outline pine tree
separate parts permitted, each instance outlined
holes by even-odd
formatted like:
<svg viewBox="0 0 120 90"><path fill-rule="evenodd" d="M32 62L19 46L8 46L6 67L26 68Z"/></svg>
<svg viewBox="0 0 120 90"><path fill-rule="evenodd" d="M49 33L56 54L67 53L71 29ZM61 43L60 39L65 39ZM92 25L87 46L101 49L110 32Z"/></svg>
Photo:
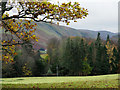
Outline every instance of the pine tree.
<svg viewBox="0 0 120 90"><path fill-rule="evenodd" d="M95 44L97 48L98 47L101 45L101 39L99 31L97 37Z"/></svg>
<svg viewBox="0 0 120 90"><path fill-rule="evenodd" d="M102 65L101 66L102 74L106 74L110 73L110 68L109 59L107 53L107 48L104 46L102 50L102 64L101 62Z"/></svg>
<svg viewBox="0 0 120 90"><path fill-rule="evenodd" d="M119 54L115 47L114 47L113 51L113 55L112 68L112 73L117 73L118 65L119 61L118 63L119 60L118 55Z"/></svg>
<svg viewBox="0 0 120 90"><path fill-rule="evenodd" d="M88 46L88 51L87 49L88 55L88 64L89 62L90 66L94 66L93 65L94 60L93 62L94 55L93 52L94 54L94 46L92 42L91 45Z"/></svg>
<svg viewBox="0 0 120 90"><path fill-rule="evenodd" d="M70 67L71 63L71 57L72 59L71 54L71 42L72 42L70 38L67 38L63 44L62 53L62 63L63 67L67 67L65 68L71 71L71 65Z"/></svg>
<svg viewBox="0 0 120 90"><path fill-rule="evenodd" d="M101 74L102 72L101 68L102 66L101 58L102 54L102 48L101 39L99 31L97 37L97 38L95 42L95 46L96 50L95 53L96 51L96 57L94 65L94 69L93 70L95 74Z"/></svg>
<svg viewBox="0 0 120 90"><path fill-rule="evenodd" d="M117 54L118 62L118 67L117 72L120 73L120 34L118 34L118 56Z"/></svg>
<svg viewBox="0 0 120 90"><path fill-rule="evenodd" d="M86 45L83 38L82 40L80 37L76 37L74 38L68 38L66 44L65 48L66 47L63 51L64 51L63 57L65 68L66 66L68 70L69 69L70 72L71 70L71 74L74 75L82 75L83 72L82 71L83 66L84 68L83 63L86 56L87 56L86 51Z"/></svg>
<svg viewBox="0 0 120 90"><path fill-rule="evenodd" d="M109 35L108 33L107 37L107 41L109 41L110 40Z"/></svg>
<svg viewBox="0 0 120 90"><path fill-rule="evenodd" d="M120 35L118 35L118 68L117 72L120 73Z"/></svg>
<svg viewBox="0 0 120 90"><path fill-rule="evenodd" d="M109 35L107 35L106 43L109 41L110 44L110 40Z"/></svg>

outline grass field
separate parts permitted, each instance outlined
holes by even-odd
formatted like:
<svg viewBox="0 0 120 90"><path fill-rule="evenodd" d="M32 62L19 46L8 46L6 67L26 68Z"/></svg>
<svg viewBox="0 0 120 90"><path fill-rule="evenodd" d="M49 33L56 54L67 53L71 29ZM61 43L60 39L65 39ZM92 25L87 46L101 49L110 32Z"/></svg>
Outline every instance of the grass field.
<svg viewBox="0 0 120 90"><path fill-rule="evenodd" d="M108 75L92 76L76 76L72 77L74 76L64 77L29 77L13 78L2 78L2 87L5 88L38 88L36 87L41 88L118 88L118 74L110 74L112 75Z"/></svg>

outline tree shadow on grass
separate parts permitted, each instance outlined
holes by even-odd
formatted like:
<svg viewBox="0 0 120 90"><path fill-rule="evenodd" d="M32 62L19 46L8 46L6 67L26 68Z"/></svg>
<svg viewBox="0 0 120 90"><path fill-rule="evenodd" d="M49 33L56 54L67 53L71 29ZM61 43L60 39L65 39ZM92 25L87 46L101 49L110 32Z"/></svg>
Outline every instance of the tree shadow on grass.
<svg viewBox="0 0 120 90"><path fill-rule="evenodd" d="M25 80L23 79L15 79L18 80Z"/></svg>
<svg viewBox="0 0 120 90"><path fill-rule="evenodd" d="M18 81L25 80L23 79L18 79L14 80L11 80L7 82L11 82L16 81L14 82Z"/></svg>

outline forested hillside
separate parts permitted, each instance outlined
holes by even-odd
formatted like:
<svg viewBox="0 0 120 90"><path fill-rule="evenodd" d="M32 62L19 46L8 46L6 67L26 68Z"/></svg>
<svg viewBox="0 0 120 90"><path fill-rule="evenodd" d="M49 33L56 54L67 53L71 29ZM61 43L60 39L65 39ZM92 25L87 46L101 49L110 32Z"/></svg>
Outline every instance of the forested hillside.
<svg viewBox="0 0 120 90"><path fill-rule="evenodd" d="M57 75L61 76L78 75L98 75L111 74L115 74L119 72L119 53L120 51L118 47L118 43L114 43L110 38L108 34L106 40L102 40L101 38L101 34L99 32L96 39L85 38L77 36L63 37L62 39L52 38L48 41L46 49L48 51L44 51L44 48L39 50L35 50L34 47L30 46L26 47L21 50L16 50L17 54L14 59L14 61L15 62L6 64L7 63L3 63L3 77L9 77L28 76L35 76ZM26 51L27 47L29 49L27 53Z"/></svg>
<svg viewBox="0 0 120 90"><path fill-rule="evenodd" d="M113 33L108 31L94 31L90 30L78 29L71 28L63 26L59 26L55 24L41 23L37 23L37 26L36 35L40 38L38 44L37 43L35 47L38 49L40 48L39 46L46 48L47 44L47 43L49 40L50 39L54 37L59 38L59 39L66 36L78 36L87 38L96 39L97 37L98 32L102 33L101 34L101 39L105 40L107 37L107 35L109 35L111 39L113 35L114 36L118 34L117 33ZM112 40L117 40L117 38L116 38Z"/></svg>

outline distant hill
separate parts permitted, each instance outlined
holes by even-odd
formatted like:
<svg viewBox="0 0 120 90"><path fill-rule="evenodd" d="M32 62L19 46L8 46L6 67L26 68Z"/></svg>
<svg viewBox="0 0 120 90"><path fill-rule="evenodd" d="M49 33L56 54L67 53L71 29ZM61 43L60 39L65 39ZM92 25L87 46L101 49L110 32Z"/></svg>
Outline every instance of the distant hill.
<svg viewBox="0 0 120 90"><path fill-rule="evenodd" d="M106 40L108 33L110 37L110 38L114 40L117 40L117 33L113 33L108 31L95 31L82 29L76 29L68 27L58 25L54 24L45 23L41 22L38 22L37 25L37 29L35 34L40 38L36 44L35 43L34 48L38 49L42 48L46 48L47 47L47 43L49 40L50 39L54 37L58 38L62 38L64 36L78 36L88 38L96 39L98 32L100 32L101 36L101 39Z"/></svg>
<svg viewBox="0 0 120 90"><path fill-rule="evenodd" d="M56 37L56 38L60 38L64 36L77 36L89 38L96 39L98 32L100 32L101 36L101 39L106 40L108 33L111 39L112 37L117 35L117 33L113 33L108 31L95 31L82 29L76 29L68 27L56 25L57 24L52 24L40 22L36 24L38 25L37 26L36 35L40 38L38 43L36 44L35 48L39 49L41 47L46 48L48 40L51 38ZM116 40L115 38L114 40Z"/></svg>
<svg viewBox="0 0 120 90"><path fill-rule="evenodd" d="M119 36L120 39L120 33L119 33L115 35L110 38L115 41L116 40L117 41Z"/></svg>

